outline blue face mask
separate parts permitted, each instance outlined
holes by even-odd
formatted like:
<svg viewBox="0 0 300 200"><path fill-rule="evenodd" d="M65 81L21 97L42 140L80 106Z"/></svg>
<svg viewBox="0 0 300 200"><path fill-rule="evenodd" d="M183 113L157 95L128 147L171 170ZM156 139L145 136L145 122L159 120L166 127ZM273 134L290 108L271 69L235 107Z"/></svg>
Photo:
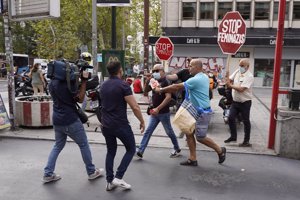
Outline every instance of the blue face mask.
<svg viewBox="0 0 300 200"><path fill-rule="evenodd" d="M159 72L156 72L152 74L153 78L157 80L158 80L162 77L161 76Z"/></svg>
<svg viewBox="0 0 300 200"><path fill-rule="evenodd" d="M239 66L240 73L242 74L246 72L246 68L244 67Z"/></svg>

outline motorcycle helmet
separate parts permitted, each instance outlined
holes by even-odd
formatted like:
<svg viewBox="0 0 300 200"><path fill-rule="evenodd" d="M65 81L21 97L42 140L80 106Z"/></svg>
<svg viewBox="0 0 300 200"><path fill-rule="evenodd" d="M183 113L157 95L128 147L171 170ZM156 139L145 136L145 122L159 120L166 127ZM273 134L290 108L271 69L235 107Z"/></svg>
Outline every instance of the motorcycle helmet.
<svg viewBox="0 0 300 200"><path fill-rule="evenodd" d="M81 52L80 59L82 59L88 62L89 65L92 65L92 55L91 54L87 52L83 52L82 54Z"/></svg>

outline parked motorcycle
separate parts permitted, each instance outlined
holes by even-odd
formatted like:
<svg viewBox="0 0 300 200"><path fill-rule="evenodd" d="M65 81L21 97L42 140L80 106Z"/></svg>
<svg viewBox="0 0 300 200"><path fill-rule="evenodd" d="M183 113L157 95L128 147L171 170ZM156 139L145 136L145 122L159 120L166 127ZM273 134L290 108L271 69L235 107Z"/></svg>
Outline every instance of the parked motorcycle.
<svg viewBox="0 0 300 200"><path fill-rule="evenodd" d="M93 112L93 114L87 116L90 118L96 115L100 123L101 117L101 106L100 89L101 85L99 81L99 77L97 76L93 76L92 78L87 81L86 88L86 94L85 99L82 105L82 109L89 112ZM89 122L87 122L88 127L89 126ZM94 130L97 131L97 128Z"/></svg>
<svg viewBox="0 0 300 200"><path fill-rule="evenodd" d="M230 111L230 107L233 101L232 95L232 91L231 89L226 87L226 85L220 85L218 88L218 93L223 97L220 100L218 105L223 109L223 119L225 124L228 124ZM242 117L240 112L236 119L238 123L242 122Z"/></svg>
<svg viewBox="0 0 300 200"><path fill-rule="evenodd" d="M17 97L21 92L23 95L24 96L29 96L34 94L33 89L31 83L31 78L23 72L23 73L20 74L15 76L15 97Z"/></svg>
<svg viewBox="0 0 300 200"><path fill-rule="evenodd" d="M27 72L24 72L20 74L15 76L15 96L17 97L21 92L23 95L24 96L30 96L34 94L33 88L31 82L31 78L25 73ZM45 95L49 95L48 86L48 81L46 78L44 73L43 75L45 83L44 90L44 92L47 94Z"/></svg>

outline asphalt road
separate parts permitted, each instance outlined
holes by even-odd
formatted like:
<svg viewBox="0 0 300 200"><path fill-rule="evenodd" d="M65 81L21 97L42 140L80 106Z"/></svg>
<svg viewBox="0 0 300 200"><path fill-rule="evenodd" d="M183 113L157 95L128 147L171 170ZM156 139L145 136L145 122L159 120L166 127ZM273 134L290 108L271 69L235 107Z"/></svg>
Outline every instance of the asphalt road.
<svg viewBox="0 0 300 200"><path fill-rule="evenodd" d="M0 200L7 200L93 200L97 199L108 200L114 199L131 200L233 200L299 200L300 194L299 188L300 180L300 161L270 156L242 154L228 154L227 159L223 165L218 165L216 154L212 152L198 151L198 167L179 166L179 162L186 158L188 151L183 151L183 156L172 159L168 157L169 149L159 148L147 148L144 160L138 160L134 158L124 178L132 187L132 191L124 191L118 188L111 192L104 191L106 182L104 177L92 182L88 181L78 147L73 143L67 143L58 160L56 172L62 176L62 180L52 184L43 185L41 181L44 166L53 143L48 141L36 140L0 139ZM99 168L104 166L106 147L102 145L91 145L94 162ZM124 147L120 146L116 159L117 164L120 160L120 156L124 151Z"/></svg>

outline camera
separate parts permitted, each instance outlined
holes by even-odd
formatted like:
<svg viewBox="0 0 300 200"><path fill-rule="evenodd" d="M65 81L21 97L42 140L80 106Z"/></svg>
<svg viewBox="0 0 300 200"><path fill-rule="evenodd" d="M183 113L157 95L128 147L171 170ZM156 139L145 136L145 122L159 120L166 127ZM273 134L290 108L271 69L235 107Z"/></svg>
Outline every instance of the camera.
<svg viewBox="0 0 300 200"><path fill-rule="evenodd" d="M93 66L89 65L90 64L86 61L82 59L80 59L75 62L75 63L77 66L81 74L84 70L85 71L89 72L88 78L86 79L91 79L92 75L92 72Z"/></svg>
<svg viewBox="0 0 300 200"><path fill-rule="evenodd" d="M63 81L67 81L68 78L72 81L78 79L80 76L82 79L82 72L84 71L88 71L89 75L87 79L91 78L92 73L87 70L93 69L93 66L90 66L87 61L80 59L73 63L72 63L66 60L59 60L51 61L49 64L48 62L47 78L60 80Z"/></svg>

